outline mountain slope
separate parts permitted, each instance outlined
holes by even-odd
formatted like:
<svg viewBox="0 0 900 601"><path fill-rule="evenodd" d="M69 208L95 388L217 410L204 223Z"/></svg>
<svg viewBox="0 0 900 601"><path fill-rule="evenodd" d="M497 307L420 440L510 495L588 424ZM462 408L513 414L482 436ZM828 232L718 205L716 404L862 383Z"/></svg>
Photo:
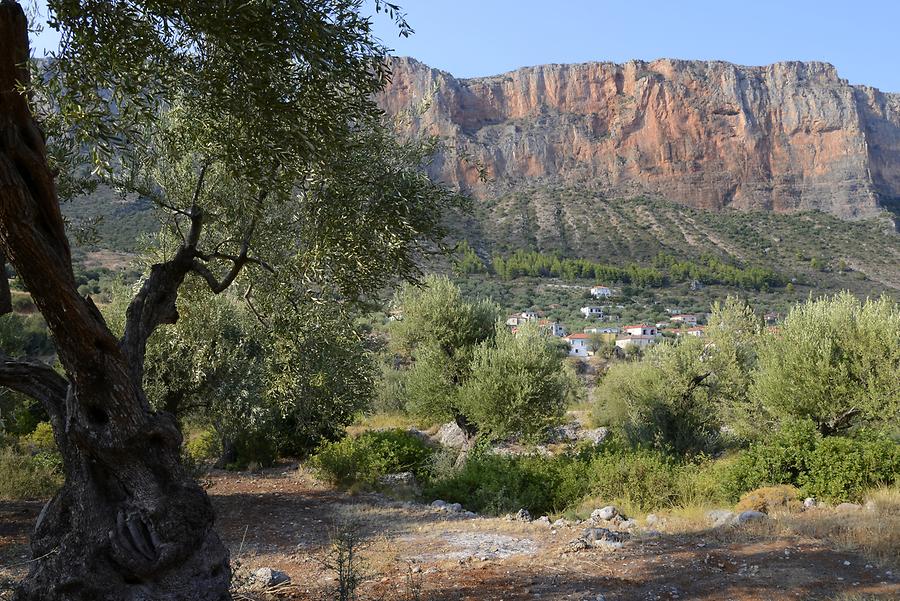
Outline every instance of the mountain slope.
<svg viewBox="0 0 900 601"><path fill-rule="evenodd" d="M749 68L722 62L664 60L529 67L492 77L461 80L409 58L397 58L392 63L393 79L379 101L390 114L404 113L403 126L411 133L439 134L448 144L433 164L433 176L485 198L525 186L584 185L606 197L653 196L704 209L734 208L780 212L819 210L844 218L866 218L900 206L900 95L882 93L874 88L848 85L829 64L792 62ZM479 181L479 165L485 168L489 182Z"/></svg>

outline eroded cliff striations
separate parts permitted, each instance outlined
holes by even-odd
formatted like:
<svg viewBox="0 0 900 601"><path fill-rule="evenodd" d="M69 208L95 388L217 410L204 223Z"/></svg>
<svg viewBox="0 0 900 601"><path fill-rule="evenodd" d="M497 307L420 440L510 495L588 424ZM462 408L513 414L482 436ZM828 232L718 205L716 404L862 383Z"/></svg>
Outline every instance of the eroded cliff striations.
<svg viewBox="0 0 900 601"><path fill-rule="evenodd" d="M830 64L790 62L760 67L745 67L722 62L668 60L536 66L486 78L460 79L405 57L393 61L393 79L380 101L390 114L405 111L403 125L412 132L438 134L449 143L433 164L434 176L483 197L498 190L543 183L585 184L608 196L652 195L704 209L736 208L787 211L818 209L845 218L866 217L900 202L900 95L848 84ZM486 167L489 182L479 181L478 166Z"/></svg>

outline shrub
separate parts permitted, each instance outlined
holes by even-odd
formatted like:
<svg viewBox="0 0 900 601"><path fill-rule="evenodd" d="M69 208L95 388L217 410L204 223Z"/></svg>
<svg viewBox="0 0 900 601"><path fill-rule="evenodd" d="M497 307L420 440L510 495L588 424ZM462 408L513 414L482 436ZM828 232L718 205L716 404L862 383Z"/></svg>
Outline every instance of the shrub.
<svg viewBox="0 0 900 601"><path fill-rule="evenodd" d="M736 507L738 511L754 510L767 513L797 509L800 505L798 498L801 492L795 487L790 485L777 485L779 486L764 487L753 490L742 495Z"/></svg>
<svg viewBox="0 0 900 601"><path fill-rule="evenodd" d="M522 326L515 335L500 324L493 340L486 341L476 347L471 365L471 375L459 394L459 403L465 415L478 426L479 430L489 432L493 437L501 438L516 434L533 439L539 436L562 417L572 389L577 386L577 379L566 375L562 358L549 337L545 336L536 327Z"/></svg>
<svg viewBox="0 0 900 601"><path fill-rule="evenodd" d="M616 452L604 452L591 462L588 477L591 483L591 493L605 500L621 500L632 506L645 510L651 510L675 505L679 501L677 484L681 467L664 453L652 450L639 449Z"/></svg>
<svg viewBox="0 0 900 601"><path fill-rule="evenodd" d="M348 437L336 442L324 444L313 458L312 465L323 477L336 484L343 486L349 486L355 484L374 485L380 476L392 473L411 471L421 480L426 477L427 466L434 450L418 437L406 431L395 429L382 431L369 431L354 437Z"/></svg>
<svg viewBox="0 0 900 601"><path fill-rule="evenodd" d="M573 477L583 465L568 457L519 456L515 457L487 454L480 454L475 456L470 456L462 468L449 476L430 484L425 491L428 498L439 498L452 502L459 502L468 509L482 513L497 514L512 512L525 508L535 515L560 511L586 493L588 488L577 484L579 478Z"/></svg>
<svg viewBox="0 0 900 601"><path fill-rule="evenodd" d="M723 486L731 498L756 488L778 484L791 484L799 487L804 493L834 502L860 499L866 489L896 481L900 472L900 444L884 436L862 433L855 437L822 437L811 420L804 420L787 423L768 442L754 444L742 454L732 470L727 475Z"/></svg>
<svg viewBox="0 0 900 601"><path fill-rule="evenodd" d="M0 499L44 498L50 496L62 485L63 478L58 460L58 454L42 453L31 455L18 452L12 446L0 449Z"/></svg>
<svg viewBox="0 0 900 601"><path fill-rule="evenodd" d="M821 441L807 460L808 470L798 481L807 493L818 498L835 501L860 500L866 490L885 484L894 484L900 477L900 444L887 438L862 436L857 438L827 437Z"/></svg>
<svg viewBox="0 0 900 601"><path fill-rule="evenodd" d="M188 460L194 465L200 466L212 464L222 455L222 448L220 436L213 429L206 429L190 434L184 444L184 452Z"/></svg>
<svg viewBox="0 0 900 601"><path fill-rule="evenodd" d="M32 432L22 437L20 443L23 448L32 454L44 452L48 453L57 451L56 443L51 426L49 422L44 421L37 424Z"/></svg>

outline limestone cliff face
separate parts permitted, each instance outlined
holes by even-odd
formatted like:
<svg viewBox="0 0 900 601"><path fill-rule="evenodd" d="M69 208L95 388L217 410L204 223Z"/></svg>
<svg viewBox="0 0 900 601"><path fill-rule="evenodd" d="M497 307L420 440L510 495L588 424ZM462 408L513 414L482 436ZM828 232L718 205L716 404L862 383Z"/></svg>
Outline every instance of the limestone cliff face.
<svg viewBox="0 0 900 601"><path fill-rule="evenodd" d="M748 68L727 63L671 60L536 66L488 78L458 79L407 57L393 60L393 79L380 101L389 113L404 113L402 124L412 132L436 134L448 141L447 149L436 158L433 175L482 197L500 189L543 183L586 184L609 196L654 195L704 209L740 208L785 211L819 209L848 219L869 216L900 201L900 96L846 83L829 64L792 62ZM486 168L489 182L479 181L478 165Z"/></svg>

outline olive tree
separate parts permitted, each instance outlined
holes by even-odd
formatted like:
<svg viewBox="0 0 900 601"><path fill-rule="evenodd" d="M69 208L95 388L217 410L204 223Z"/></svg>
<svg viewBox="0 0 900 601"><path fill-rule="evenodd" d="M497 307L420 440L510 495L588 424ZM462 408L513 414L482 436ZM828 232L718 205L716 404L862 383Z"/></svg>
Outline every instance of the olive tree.
<svg viewBox="0 0 900 601"><path fill-rule="evenodd" d="M570 400L577 396L578 382L574 374L565 369L563 355L550 337L544 334L536 327L527 325L513 333L500 324L492 340L487 340L476 346L471 363L471 374L459 394L459 403L469 420L476 424L481 432L500 438L517 435L535 439L560 420Z"/></svg>
<svg viewBox="0 0 900 601"><path fill-rule="evenodd" d="M178 322L178 293L187 280L219 294L236 284L262 321L272 322L277 302L290 303L297 293L324 303L349 302L373 293L389 278L416 276L416 256L430 250L421 241L440 235L440 209L448 204L447 195L426 179L420 145L395 146L373 99L386 80L385 49L372 38L370 20L360 15L360 0L255 0L221 3L149 0L49 0L50 25L61 32L60 50L35 78L29 72L28 23L18 1L0 0L0 250L26 287L52 332L63 374L32 358L0 357L0 384L39 400L48 413L64 464L65 484L42 511L31 540L34 560L17 593L17 600L227 599L230 580L228 552L213 528L213 511L207 496L179 462L181 434L171 413L154 411L142 386L148 341L160 325ZM125 311L124 334L116 337L91 299L78 294L60 200L100 182L147 194L158 210L165 233L158 254ZM170 361L190 363L191 357L173 356Z"/></svg>
<svg viewBox="0 0 900 601"><path fill-rule="evenodd" d="M470 437L476 434L478 428L464 409L459 395L461 388L469 378L474 350L478 344L493 337L500 310L496 303L486 300L472 302L463 299L460 289L445 276L432 276L425 278L422 286L405 285L398 291L394 303L402 312L402 319L396 321L392 330L392 341L401 351L410 353L414 361L406 382L406 393L412 412L431 419L453 419Z"/></svg>
<svg viewBox="0 0 900 601"><path fill-rule="evenodd" d="M776 422L788 419L810 419L822 435L839 434L857 426L894 427L900 417L900 307L888 297L863 302L848 292L830 297L807 301L794 307L776 333L767 336L759 352L759 364L750 394L758 408L757 423Z"/></svg>

